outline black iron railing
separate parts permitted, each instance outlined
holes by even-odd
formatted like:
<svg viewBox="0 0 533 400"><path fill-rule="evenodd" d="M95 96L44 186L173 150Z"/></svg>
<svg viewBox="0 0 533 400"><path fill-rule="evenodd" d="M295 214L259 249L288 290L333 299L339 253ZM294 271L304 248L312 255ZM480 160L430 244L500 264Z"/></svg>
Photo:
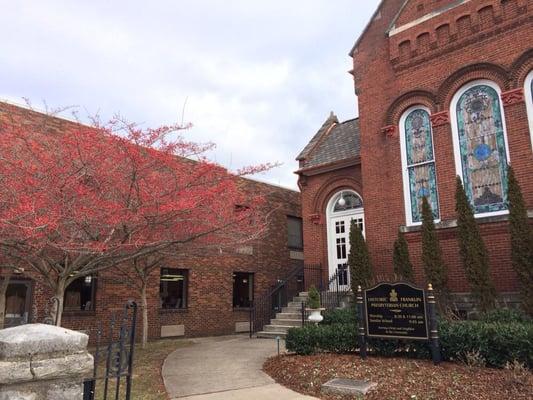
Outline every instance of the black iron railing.
<svg viewBox="0 0 533 400"><path fill-rule="evenodd" d="M333 309L341 307L350 290L345 270L339 270L327 279L321 265L306 265L299 266L290 271L286 278L278 280L272 287L261 296L257 296L250 310L250 337L255 333L260 331L285 307L301 292L307 292L311 286L316 287L320 293L321 307L328 309ZM306 310L306 301L300 303L300 306L298 310L303 324L307 321L308 313Z"/></svg>
<svg viewBox="0 0 533 400"><path fill-rule="evenodd" d="M255 333L261 331L265 325L269 324L272 319L275 318L276 313L281 312L283 308L287 306L289 302L301 292L306 291L315 282L320 282L320 276L322 272L320 265L303 265L293 268L285 278L277 280L271 288L261 295L256 297L250 309L250 337Z"/></svg>
<svg viewBox="0 0 533 400"><path fill-rule="evenodd" d="M121 314L113 314L110 320L107 345L101 343L104 328L100 327L96 330L96 348L94 354L94 366L92 378L85 381L83 399L88 400L101 399L130 400L133 375L133 366L137 310L137 303L129 301ZM101 385L96 384L101 381Z"/></svg>
<svg viewBox="0 0 533 400"><path fill-rule="evenodd" d="M320 306L327 310L331 310L343 307L345 302L348 301L348 296L351 290L348 282L346 270L337 270L334 274L329 277L328 281L322 284L322 283L316 286L320 295ZM307 324L309 313L306 302L302 302L300 312L301 313L302 325Z"/></svg>

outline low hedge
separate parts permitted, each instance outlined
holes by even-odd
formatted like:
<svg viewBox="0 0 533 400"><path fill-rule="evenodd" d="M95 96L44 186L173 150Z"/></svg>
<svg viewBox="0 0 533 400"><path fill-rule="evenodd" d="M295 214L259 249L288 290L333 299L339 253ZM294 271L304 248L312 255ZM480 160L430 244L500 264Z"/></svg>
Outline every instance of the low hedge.
<svg viewBox="0 0 533 400"><path fill-rule="evenodd" d="M526 364L529 368L533 368L533 322L507 322L459 321L457 322L440 322L439 333L442 353L446 359L451 360L464 359L467 353L478 352L489 366L503 367L506 363L516 360Z"/></svg>
<svg viewBox="0 0 533 400"><path fill-rule="evenodd" d="M503 323L499 322L489 323L478 321L462 321L456 322L440 321L439 330L441 353L444 360L465 360L468 353L477 352L485 361L488 366L502 367L508 362L518 360L533 369L533 323L528 322L522 323L517 322ZM357 336L357 325L352 323L344 324L335 323L327 325L307 325L302 328L294 328L290 329L286 338L286 348L290 351L303 355L313 354L318 352L351 353L357 351L358 347ZM427 359L431 358L430 348L427 342L395 340L369 339L368 344L369 351L373 354L387 357L400 355L405 357Z"/></svg>
<svg viewBox="0 0 533 400"><path fill-rule="evenodd" d="M353 324L342 324L320 325L309 324L301 328L293 328L289 329L286 339L286 348L289 350L301 355L309 355L320 351L324 351L336 353L347 353L354 352L357 347L357 327Z"/></svg>
<svg viewBox="0 0 533 400"><path fill-rule="evenodd" d="M510 323L515 322L522 323L533 322L529 316L528 316L522 311L518 309L498 308L484 313L479 316L479 320L483 322L490 323Z"/></svg>
<svg viewBox="0 0 533 400"><path fill-rule="evenodd" d="M357 316L356 312L355 307L349 307L349 308L330 310L325 311L323 315L325 319L321 323L321 325L344 324L357 324Z"/></svg>

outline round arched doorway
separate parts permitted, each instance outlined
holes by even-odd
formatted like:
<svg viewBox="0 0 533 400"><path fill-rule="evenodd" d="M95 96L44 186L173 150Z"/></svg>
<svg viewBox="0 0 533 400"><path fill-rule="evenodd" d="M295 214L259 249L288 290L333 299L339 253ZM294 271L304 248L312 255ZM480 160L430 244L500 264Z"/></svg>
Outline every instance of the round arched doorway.
<svg viewBox="0 0 533 400"><path fill-rule="evenodd" d="M326 213L327 219L328 259L329 277L339 271L339 285L345 289L349 287L350 281L350 274L347 265L347 261L350 248L349 237L351 221L355 220L358 227L365 233L363 200L359 194L351 190L343 190L332 196L328 203Z"/></svg>

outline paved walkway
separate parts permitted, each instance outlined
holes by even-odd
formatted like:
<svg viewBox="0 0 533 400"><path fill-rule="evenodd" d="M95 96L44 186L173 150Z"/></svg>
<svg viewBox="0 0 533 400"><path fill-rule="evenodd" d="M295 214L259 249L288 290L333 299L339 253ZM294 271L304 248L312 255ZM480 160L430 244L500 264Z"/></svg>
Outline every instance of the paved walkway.
<svg viewBox="0 0 533 400"><path fill-rule="evenodd" d="M227 336L223 337L198 339L193 340L193 345L178 349L169 355L164 363L162 373L166 389L172 399L190 400L310 400L315 398L302 395L276 384L273 379L262 371L262 365L268 357L277 353L277 345L275 340L269 339L250 339L246 336Z"/></svg>

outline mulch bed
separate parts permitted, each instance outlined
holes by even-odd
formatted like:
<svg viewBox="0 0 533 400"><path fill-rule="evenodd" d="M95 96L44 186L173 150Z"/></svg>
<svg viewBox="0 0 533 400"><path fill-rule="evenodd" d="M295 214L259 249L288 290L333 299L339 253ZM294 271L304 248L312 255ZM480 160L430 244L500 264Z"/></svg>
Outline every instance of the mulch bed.
<svg viewBox="0 0 533 400"><path fill-rule="evenodd" d="M354 397L321 394L321 385L332 378L345 378L369 380L378 384L377 388L367 394L364 400L510 400L533 400L533 373L514 374L509 370L473 367L458 363L443 363L436 367L430 361L393 358L371 357L364 361L355 355L320 354L312 356L285 355L269 358L262 369L280 384L301 393L329 400L346 400Z"/></svg>

